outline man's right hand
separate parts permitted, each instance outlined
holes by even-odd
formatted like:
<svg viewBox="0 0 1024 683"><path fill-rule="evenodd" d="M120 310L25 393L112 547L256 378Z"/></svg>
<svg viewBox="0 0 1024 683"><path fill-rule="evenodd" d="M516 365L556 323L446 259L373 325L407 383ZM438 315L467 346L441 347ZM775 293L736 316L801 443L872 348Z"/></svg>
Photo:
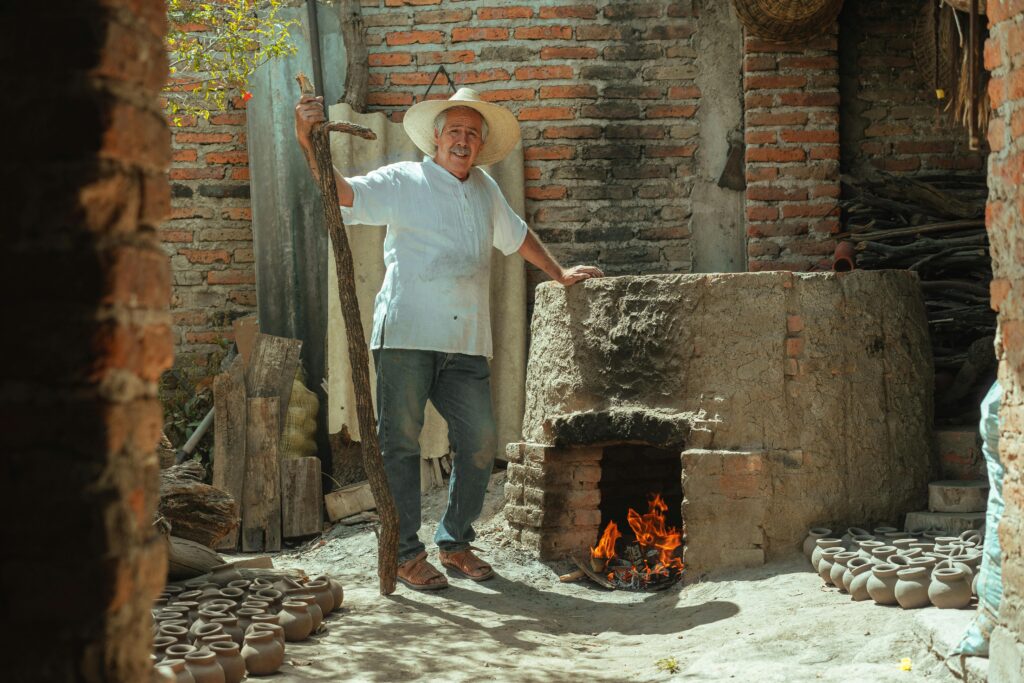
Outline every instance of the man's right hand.
<svg viewBox="0 0 1024 683"><path fill-rule="evenodd" d="M295 132L299 143L305 147L310 146L310 135L313 125L326 120L323 103L323 97L316 97L304 94L295 108Z"/></svg>

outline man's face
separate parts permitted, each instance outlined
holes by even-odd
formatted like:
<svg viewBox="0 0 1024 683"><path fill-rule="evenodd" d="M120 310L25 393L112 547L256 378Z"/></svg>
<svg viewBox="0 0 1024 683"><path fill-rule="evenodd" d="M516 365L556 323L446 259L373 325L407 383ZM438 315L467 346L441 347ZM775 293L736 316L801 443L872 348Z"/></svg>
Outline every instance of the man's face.
<svg viewBox="0 0 1024 683"><path fill-rule="evenodd" d="M439 136L435 130L435 141L437 148L434 161L460 179L466 179L483 145L482 135L483 129L483 121L481 115L475 110L465 107L456 107L448 110L445 125Z"/></svg>

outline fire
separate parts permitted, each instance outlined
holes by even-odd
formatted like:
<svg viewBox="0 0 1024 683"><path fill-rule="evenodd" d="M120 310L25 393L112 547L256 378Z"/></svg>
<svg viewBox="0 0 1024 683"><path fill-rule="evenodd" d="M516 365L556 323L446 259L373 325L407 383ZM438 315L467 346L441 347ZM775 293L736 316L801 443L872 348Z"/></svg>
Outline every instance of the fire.
<svg viewBox="0 0 1024 683"><path fill-rule="evenodd" d="M614 567L611 561L619 559L615 547L616 541L623 536L613 520L608 523L596 547L591 548L591 558L604 560L604 565L616 570L609 573L608 578L614 582L616 578L631 581L634 573L644 583L650 582L655 576L668 577L683 570L684 564L676 554L683 541L679 530L667 525L665 516L668 506L659 494L653 494L649 500L649 511L642 515L630 507L627 514L627 520L639 547L639 558L631 562L626 570Z"/></svg>

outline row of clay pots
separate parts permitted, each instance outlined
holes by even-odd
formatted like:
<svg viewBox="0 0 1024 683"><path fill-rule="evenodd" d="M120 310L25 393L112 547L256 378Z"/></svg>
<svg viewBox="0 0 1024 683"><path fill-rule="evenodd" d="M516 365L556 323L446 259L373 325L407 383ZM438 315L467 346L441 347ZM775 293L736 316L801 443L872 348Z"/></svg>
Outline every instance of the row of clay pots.
<svg viewBox="0 0 1024 683"><path fill-rule="evenodd" d="M247 675L266 675L276 672L283 662L286 641L302 641L318 629L325 615L341 607L345 596L340 584L326 576L316 577L303 583L287 578L244 580L235 571L213 576L218 580L186 582L184 586L167 586L154 605L154 660L158 673L168 680L202 683L236 683Z"/></svg>
<svg viewBox="0 0 1024 683"><path fill-rule="evenodd" d="M804 545L804 550L816 571L825 583L851 595L855 601L870 599L882 605L898 604L907 610L932 604L942 609L955 609L967 607L976 591L977 570L981 559L981 533L976 531L965 532L958 537L943 536L940 531L928 531L916 535L883 526L870 532L852 527L841 537L832 537L829 529L815 528L810 531Z"/></svg>

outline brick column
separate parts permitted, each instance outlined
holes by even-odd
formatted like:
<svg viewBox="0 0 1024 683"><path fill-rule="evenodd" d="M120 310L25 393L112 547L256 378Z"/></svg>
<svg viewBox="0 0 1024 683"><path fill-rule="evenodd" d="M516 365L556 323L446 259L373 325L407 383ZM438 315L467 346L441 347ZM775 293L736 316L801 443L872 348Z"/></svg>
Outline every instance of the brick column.
<svg viewBox="0 0 1024 683"><path fill-rule="evenodd" d="M992 306L998 313L997 354L1000 362L999 376L1003 391L1000 437L1000 456L1006 468L1003 489L1006 506L999 533L1003 554L1003 596L1000 611L1000 624L992 636L989 674L992 680L1018 680L1024 668L1024 496L1024 259L1020 253L1024 239L1024 192L1021 188L1024 177L1024 3L1019 0L988 0L987 14L990 25L990 37L985 47L985 65L991 72L989 93L994 111L987 134L990 148L988 184L989 192L986 221L990 239L994 276L991 286Z"/></svg>
<svg viewBox="0 0 1024 683"><path fill-rule="evenodd" d="M172 360L172 334L169 313L170 273L154 228L168 213L169 136L157 99L168 70L164 51L165 7L159 0L59 0L46 3L8 3L0 9L0 23L8 27L0 52L9 68L2 74L11 126L0 167L8 197L1 282L6 293L4 331L0 343L0 406L4 528L0 602L17 626L8 629L3 677L7 681L149 681L150 604L166 578L165 543L151 526L157 499L157 444L163 423L155 382Z"/></svg>
<svg viewBox="0 0 1024 683"><path fill-rule="evenodd" d="M746 196L748 270L806 270L817 264L828 265L835 245L831 235L839 230L839 109L837 39L835 31L829 35L791 45L747 36L744 41L743 85L745 94Z"/></svg>

